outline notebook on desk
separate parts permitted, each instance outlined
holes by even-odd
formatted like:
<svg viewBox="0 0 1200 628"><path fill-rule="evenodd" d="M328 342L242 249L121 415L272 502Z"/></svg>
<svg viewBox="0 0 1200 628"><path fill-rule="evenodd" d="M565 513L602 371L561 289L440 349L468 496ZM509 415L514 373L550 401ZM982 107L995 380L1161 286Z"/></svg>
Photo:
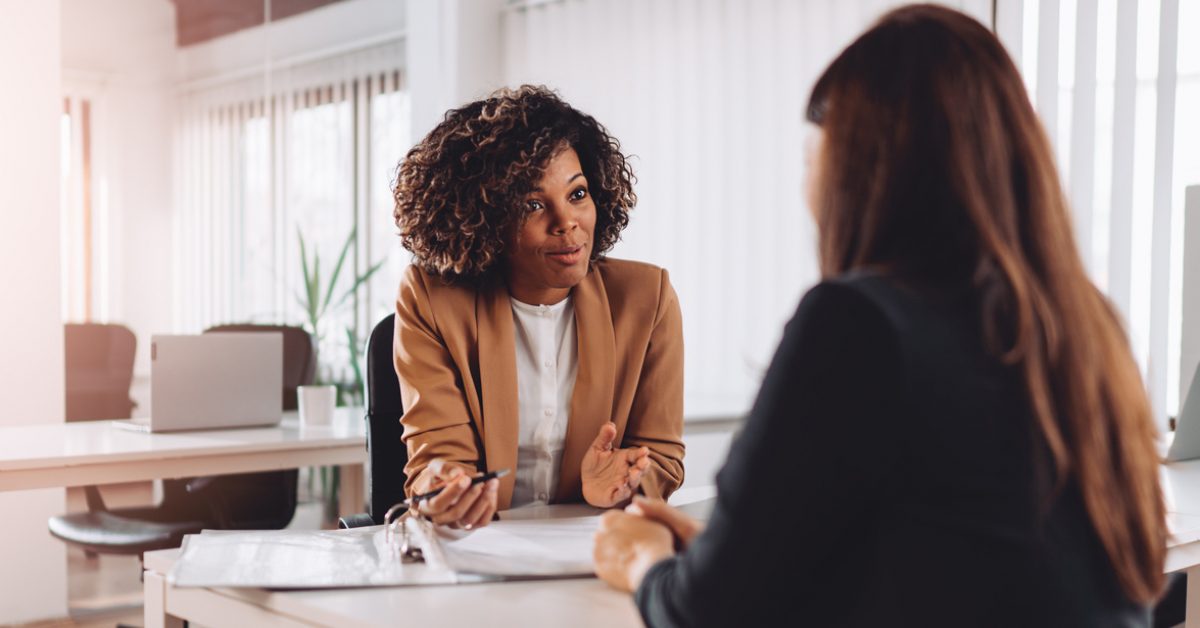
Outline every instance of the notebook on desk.
<svg viewBox="0 0 1200 628"><path fill-rule="evenodd" d="M420 562L404 562L382 525L348 530L210 531L185 537L181 554L167 578L175 587L249 587L279 589L294 589L473 583L503 580L591 577L594 572L592 557L593 534L599 524L599 515L579 517L503 520L469 532L437 528L419 519L406 519L425 558Z"/></svg>
<svg viewBox="0 0 1200 628"><path fill-rule="evenodd" d="M151 416L113 422L119 427L137 431L160 432L274 425L282 419L283 359L283 340L280 332L240 332L191 335L154 335L151 346Z"/></svg>

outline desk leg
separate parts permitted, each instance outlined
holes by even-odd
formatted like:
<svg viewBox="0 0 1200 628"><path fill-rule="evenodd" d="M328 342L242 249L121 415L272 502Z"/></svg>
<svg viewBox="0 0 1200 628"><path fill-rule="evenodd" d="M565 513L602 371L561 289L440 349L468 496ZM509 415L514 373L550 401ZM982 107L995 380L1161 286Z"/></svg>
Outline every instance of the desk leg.
<svg viewBox="0 0 1200 628"><path fill-rule="evenodd" d="M146 570L143 575L144 585L144 628L182 628L184 624L183 620L168 614L166 608L166 586L164 577L156 572Z"/></svg>
<svg viewBox="0 0 1200 628"><path fill-rule="evenodd" d="M364 468L362 464L350 464L340 466L339 503L339 516L351 515L363 512L365 501L365 491Z"/></svg>

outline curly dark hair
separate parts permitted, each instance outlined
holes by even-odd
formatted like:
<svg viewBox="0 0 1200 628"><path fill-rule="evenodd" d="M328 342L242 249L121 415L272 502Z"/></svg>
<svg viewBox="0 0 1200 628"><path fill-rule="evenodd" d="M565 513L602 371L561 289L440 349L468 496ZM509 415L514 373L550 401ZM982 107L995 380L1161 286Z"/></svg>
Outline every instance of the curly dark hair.
<svg viewBox="0 0 1200 628"><path fill-rule="evenodd" d="M414 254L414 263L425 271L451 281L477 281L489 275L502 259L507 239L521 226L529 211L523 200L534 188L551 159L568 146L577 152L597 213L591 258L593 262L614 246L628 222L628 213L636 202L633 172L617 141L598 121L573 108L545 86L524 85L517 89L501 89L485 99L448 111L440 124L415 146L399 165L393 192L395 203L394 216L403 246Z"/></svg>

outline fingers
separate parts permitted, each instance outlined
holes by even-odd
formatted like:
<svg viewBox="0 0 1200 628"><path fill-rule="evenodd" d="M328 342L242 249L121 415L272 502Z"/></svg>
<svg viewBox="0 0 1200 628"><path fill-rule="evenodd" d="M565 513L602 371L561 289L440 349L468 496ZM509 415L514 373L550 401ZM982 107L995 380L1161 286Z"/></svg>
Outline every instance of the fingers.
<svg viewBox="0 0 1200 628"><path fill-rule="evenodd" d="M462 527L468 530L486 525L491 521L496 511L498 499L498 480L492 479L486 483L482 494L467 512L461 521Z"/></svg>
<svg viewBox="0 0 1200 628"><path fill-rule="evenodd" d="M648 465L649 448L642 446L644 447L629 448L622 450L626 457L626 461L631 465L637 464L641 461L645 460Z"/></svg>
<svg viewBox="0 0 1200 628"><path fill-rule="evenodd" d="M434 459L421 472L415 484L416 489L413 493L420 494L430 492L445 486L460 476L467 475L467 471L457 464L449 464L441 459Z"/></svg>
<svg viewBox="0 0 1200 628"><path fill-rule="evenodd" d="M476 484L467 489L457 501L440 512L428 517L435 523L441 525L452 525L457 526L460 522L464 522L467 513L483 495L484 485Z"/></svg>
<svg viewBox="0 0 1200 628"><path fill-rule="evenodd" d="M616 437L616 428L615 424L611 422L607 422L602 426L592 444L590 448L600 451L610 451L613 447L613 442Z"/></svg>
<svg viewBox="0 0 1200 628"><path fill-rule="evenodd" d="M651 520L657 521L667 526L685 547L702 530L703 525L677 509L670 506L660 500L652 500L637 495L632 503L624 510L628 513L638 515Z"/></svg>
<svg viewBox="0 0 1200 628"><path fill-rule="evenodd" d="M418 503L418 512L430 516L442 514L457 504L470 487L470 478L462 475L450 481L441 493L434 497Z"/></svg>

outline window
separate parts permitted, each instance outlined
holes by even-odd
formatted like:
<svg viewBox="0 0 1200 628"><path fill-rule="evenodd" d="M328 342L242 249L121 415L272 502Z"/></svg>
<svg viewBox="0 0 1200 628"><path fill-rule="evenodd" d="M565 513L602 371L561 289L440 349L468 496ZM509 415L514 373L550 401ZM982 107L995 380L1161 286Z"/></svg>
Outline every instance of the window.
<svg viewBox="0 0 1200 628"><path fill-rule="evenodd" d="M223 322L286 323L312 328L309 300L324 310L317 326L322 382L355 382L353 351L360 348L372 324L391 309L402 260L391 219L390 174L408 147L408 100L399 66L401 43L392 42L298 66L274 70L267 80L209 87L185 94L178 133L176 250L177 260L177 328L192 332ZM384 269L355 289L355 279L380 262ZM311 299L305 280L306 274L318 284ZM349 249L340 267L336 262L349 239ZM329 286L336 270L338 282Z"/></svg>
<svg viewBox="0 0 1200 628"><path fill-rule="evenodd" d="M1180 335L1183 199L1185 186L1200 183L1200 144L1187 138L1200 137L1200 121L1193 113L1200 110L1200 41L1181 34L1200 32L1200 3L1187 0L997 0L998 11L1019 13L1019 29L1001 33L1025 75L1031 95L1054 144L1061 174L1073 209L1080 250L1097 285L1108 294L1126 320L1136 357L1146 378L1156 416L1164 426L1168 415L1176 415L1180 402Z"/></svg>

